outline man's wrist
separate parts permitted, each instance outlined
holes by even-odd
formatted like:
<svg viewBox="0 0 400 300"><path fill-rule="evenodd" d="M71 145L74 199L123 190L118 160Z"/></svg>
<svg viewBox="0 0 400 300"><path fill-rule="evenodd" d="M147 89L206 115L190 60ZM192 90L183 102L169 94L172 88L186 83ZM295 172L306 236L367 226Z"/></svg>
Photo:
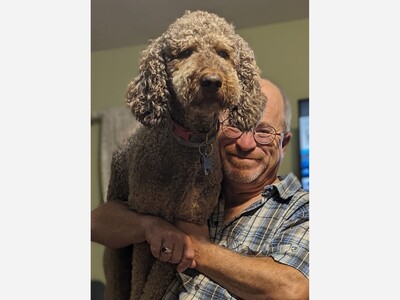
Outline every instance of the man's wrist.
<svg viewBox="0 0 400 300"><path fill-rule="evenodd" d="M213 244L209 240L202 238L198 239L200 238L191 237L192 239L193 244L195 252L196 270L197 268L200 272L202 268L206 268L207 264L212 263L213 253L215 253L216 249L218 246Z"/></svg>
<svg viewBox="0 0 400 300"><path fill-rule="evenodd" d="M150 215L142 214L138 214L140 229L143 234L143 242L146 241L150 242L149 241L151 233L155 225L155 222L158 222L157 217L152 216Z"/></svg>

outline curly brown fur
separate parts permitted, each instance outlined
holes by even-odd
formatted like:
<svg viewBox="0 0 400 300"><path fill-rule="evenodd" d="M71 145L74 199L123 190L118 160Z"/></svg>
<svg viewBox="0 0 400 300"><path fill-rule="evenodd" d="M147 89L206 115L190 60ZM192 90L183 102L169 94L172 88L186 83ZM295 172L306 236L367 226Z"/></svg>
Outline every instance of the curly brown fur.
<svg viewBox="0 0 400 300"><path fill-rule="evenodd" d="M182 99L186 105L190 105L192 101L203 101L202 96L198 89L190 89L194 87L198 87L199 69L207 72L217 71L222 67L227 68L232 74L231 83L236 85L234 94L226 97L226 106L233 108L231 115L233 122L243 131L248 131L256 125L261 114L266 100L264 94L260 92L259 77L259 70L256 65L254 54L248 44L234 31L234 27L216 15L200 11L192 13L188 12L171 25L163 35L153 41L148 48L144 51L140 66L140 75L130 83L126 97L127 102L130 106L135 117L144 124L152 126L164 123L169 113L170 97Z"/></svg>
<svg viewBox="0 0 400 300"><path fill-rule="evenodd" d="M141 128L114 154L108 194L108 201L120 200L129 202L130 208L138 212L163 217L171 223L178 219L204 225L212 212L218 199L222 177L221 167L216 139L208 142L209 134L217 130L216 125L222 114L227 110L232 123L243 131L248 131L256 126L262 114L266 99L260 88L259 73L252 50L225 20L211 13L198 11L188 12L171 24L165 33L153 41L143 53L138 76L129 84L126 96L126 101L135 117L145 126ZM134 245L132 261L133 266L131 299L157 299L161 298L175 273L173 265L153 260L148 243ZM199 143L194 146L177 138L171 129L174 123L185 128L194 135L202 136L209 149L214 148L206 158L211 161L213 166L207 175L200 160L205 158L199 152L204 152ZM129 299L129 295L122 296L121 285L125 290L129 283L130 277L123 283L114 281L122 271L123 266L119 262L118 267L108 266L107 283L108 294L118 294L121 299ZM107 258L105 264L115 261L122 262L124 252L107 249ZM131 265L127 263L124 268L132 269Z"/></svg>

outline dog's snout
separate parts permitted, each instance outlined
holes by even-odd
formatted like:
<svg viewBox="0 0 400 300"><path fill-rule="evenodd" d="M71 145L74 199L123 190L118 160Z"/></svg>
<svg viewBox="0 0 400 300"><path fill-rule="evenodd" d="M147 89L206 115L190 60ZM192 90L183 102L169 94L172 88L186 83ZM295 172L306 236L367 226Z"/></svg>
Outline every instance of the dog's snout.
<svg viewBox="0 0 400 300"><path fill-rule="evenodd" d="M201 86L206 89L212 91L217 91L222 85L222 81L221 77L217 74L213 73L214 74L208 74L201 77Z"/></svg>

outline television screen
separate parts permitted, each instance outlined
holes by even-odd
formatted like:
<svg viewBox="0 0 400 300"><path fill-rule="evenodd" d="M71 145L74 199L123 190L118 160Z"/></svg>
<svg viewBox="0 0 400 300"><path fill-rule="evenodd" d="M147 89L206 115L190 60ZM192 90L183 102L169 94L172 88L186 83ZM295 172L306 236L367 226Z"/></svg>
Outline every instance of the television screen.
<svg viewBox="0 0 400 300"><path fill-rule="evenodd" d="M305 99L301 99L298 101L299 115L298 125L299 127L299 152L300 160L299 158L300 164L300 178L302 185L305 190L309 191L309 98Z"/></svg>

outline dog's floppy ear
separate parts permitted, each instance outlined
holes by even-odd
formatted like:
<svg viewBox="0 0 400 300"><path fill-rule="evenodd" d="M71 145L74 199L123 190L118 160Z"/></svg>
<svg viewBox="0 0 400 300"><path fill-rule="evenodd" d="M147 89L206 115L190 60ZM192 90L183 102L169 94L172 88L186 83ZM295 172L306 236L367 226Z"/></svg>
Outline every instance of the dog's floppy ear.
<svg viewBox="0 0 400 300"><path fill-rule="evenodd" d="M237 72L240 84L241 84L241 91L238 105L230 111L230 118L234 125L243 131L248 131L257 126L260 120L267 101L265 94L261 92L260 79L260 72L257 66L253 52L247 43L241 37L237 35L237 48L239 52L239 61L237 64Z"/></svg>
<svg viewBox="0 0 400 300"><path fill-rule="evenodd" d="M170 96L167 86L167 77L166 66L162 51L162 39L160 36L150 44L143 54L140 64L139 75L130 82L125 97L125 101L130 107L132 112L138 121L147 126L153 126L162 124L166 118L168 107L168 100Z"/></svg>

